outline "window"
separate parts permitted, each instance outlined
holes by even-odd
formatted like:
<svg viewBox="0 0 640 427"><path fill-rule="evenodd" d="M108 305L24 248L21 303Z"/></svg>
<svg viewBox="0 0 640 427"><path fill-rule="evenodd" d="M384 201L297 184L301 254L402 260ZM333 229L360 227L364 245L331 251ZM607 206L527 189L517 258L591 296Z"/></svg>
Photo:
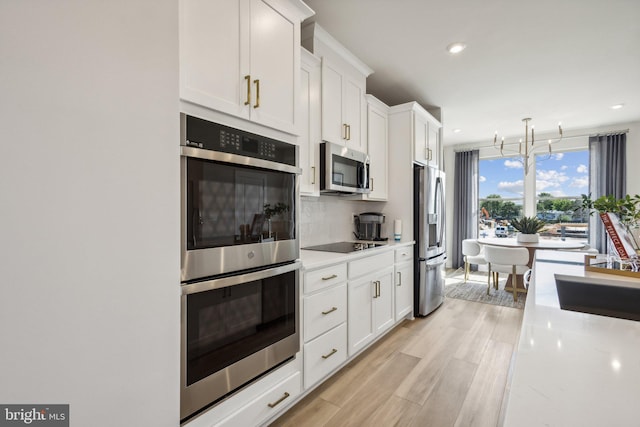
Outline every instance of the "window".
<svg viewBox="0 0 640 427"><path fill-rule="evenodd" d="M536 175L536 216L548 224L541 233L542 237L557 238L587 239L588 231L588 213L581 210L581 194L589 194L589 154L587 149L578 151L560 152L543 161L547 156L537 156L536 161L537 168Z"/></svg>
<svg viewBox="0 0 640 427"><path fill-rule="evenodd" d="M503 237L515 235L516 231L511 225L511 220L522 217L527 212L546 222L547 226L541 232L541 238L576 239L586 240L588 235L588 214L581 211L581 194L589 194L589 152L585 149L555 153L550 157L544 155L535 157L535 180L531 173L525 178L522 163L516 158L503 157L479 160L479 237ZM525 210L525 200L534 200L526 198L526 192L535 191L535 206Z"/></svg>
<svg viewBox="0 0 640 427"><path fill-rule="evenodd" d="M480 237L507 237L515 232L509 223L512 219L521 217L523 212L524 188L524 174L522 164L515 158L499 158L479 160L479 173L480 177L479 190L479 204L480 208L479 229Z"/></svg>

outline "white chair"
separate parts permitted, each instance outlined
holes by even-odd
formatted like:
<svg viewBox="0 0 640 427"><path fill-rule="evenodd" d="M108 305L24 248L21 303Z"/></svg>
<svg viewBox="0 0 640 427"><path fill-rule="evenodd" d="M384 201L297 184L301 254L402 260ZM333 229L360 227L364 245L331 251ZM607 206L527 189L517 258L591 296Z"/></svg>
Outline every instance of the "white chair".
<svg viewBox="0 0 640 427"><path fill-rule="evenodd" d="M476 239L466 239L462 241L462 253L464 257L465 267L465 271L464 280L465 284L468 279L470 271L470 267L472 264L477 265L483 264L481 265L487 264L487 261L485 260L483 246L478 243Z"/></svg>
<svg viewBox="0 0 640 427"><path fill-rule="evenodd" d="M517 283L516 276L525 274L530 268L528 265L529 257L529 251L524 247L505 247L485 245L485 258L488 264L488 272L489 272L487 293L488 295L491 287L491 280L493 277L494 288L498 290L498 283L499 273L512 274L511 279L514 301L517 301L517 292L526 292L526 289L517 289Z"/></svg>

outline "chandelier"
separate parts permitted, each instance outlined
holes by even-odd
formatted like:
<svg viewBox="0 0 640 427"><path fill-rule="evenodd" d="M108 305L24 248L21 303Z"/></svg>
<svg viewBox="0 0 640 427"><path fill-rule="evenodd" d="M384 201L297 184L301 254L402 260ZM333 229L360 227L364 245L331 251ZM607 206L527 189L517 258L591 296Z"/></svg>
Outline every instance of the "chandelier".
<svg viewBox="0 0 640 427"><path fill-rule="evenodd" d="M536 155L540 155L544 152L546 156L538 160L546 160L552 157L552 145L563 139L563 131L560 122L558 125L559 138L555 140L548 139L547 144L541 143L535 144L534 126L531 125L529 136L529 122L533 119L529 118L523 118L522 120L525 124L525 134L524 141L520 138L518 145L518 151L508 148L508 145L516 145L514 144L508 144L505 148L505 140L503 136L498 146L498 133L496 130L494 137L494 147L500 149L500 154L504 157L514 157L524 166L525 175L528 175L529 169Z"/></svg>

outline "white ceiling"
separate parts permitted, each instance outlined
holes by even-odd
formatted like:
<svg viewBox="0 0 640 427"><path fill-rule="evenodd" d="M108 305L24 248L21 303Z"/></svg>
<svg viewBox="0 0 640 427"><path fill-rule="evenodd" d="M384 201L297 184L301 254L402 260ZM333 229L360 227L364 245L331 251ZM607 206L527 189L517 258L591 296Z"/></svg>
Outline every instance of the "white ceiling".
<svg viewBox="0 0 640 427"><path fill-rule="evenodd" d="M367 91L391 106L415 100L427 108L441 107L444 144L476 142L492 143L495 130L509 139L524 136L523 117L531 117L538 135L555 131L559 121L568 135L573 130L609 126L640 120L640 0L390 0L304 0L317 13L313 19L360 59L375 71L367 80ZM464 42L468 48L456 57L448 53L445 46L458 41ZM623 103L623 109L614 110L609 107Z"/></svg>

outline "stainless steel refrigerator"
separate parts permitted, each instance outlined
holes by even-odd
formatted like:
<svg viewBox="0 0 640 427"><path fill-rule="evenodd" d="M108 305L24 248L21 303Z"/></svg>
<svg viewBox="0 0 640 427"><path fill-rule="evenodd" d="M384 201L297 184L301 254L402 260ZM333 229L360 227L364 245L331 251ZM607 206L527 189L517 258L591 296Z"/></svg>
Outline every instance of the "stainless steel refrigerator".
<svg viewBox="0 0 640 427"><path fill-rule="evenodd" d="M426 316L441 305L444 300L445 268L446 257L445 234L445 218L444 173L435 168L414 164L414 240L416 241L414 275L414 314L420 316Z"/></svg>

